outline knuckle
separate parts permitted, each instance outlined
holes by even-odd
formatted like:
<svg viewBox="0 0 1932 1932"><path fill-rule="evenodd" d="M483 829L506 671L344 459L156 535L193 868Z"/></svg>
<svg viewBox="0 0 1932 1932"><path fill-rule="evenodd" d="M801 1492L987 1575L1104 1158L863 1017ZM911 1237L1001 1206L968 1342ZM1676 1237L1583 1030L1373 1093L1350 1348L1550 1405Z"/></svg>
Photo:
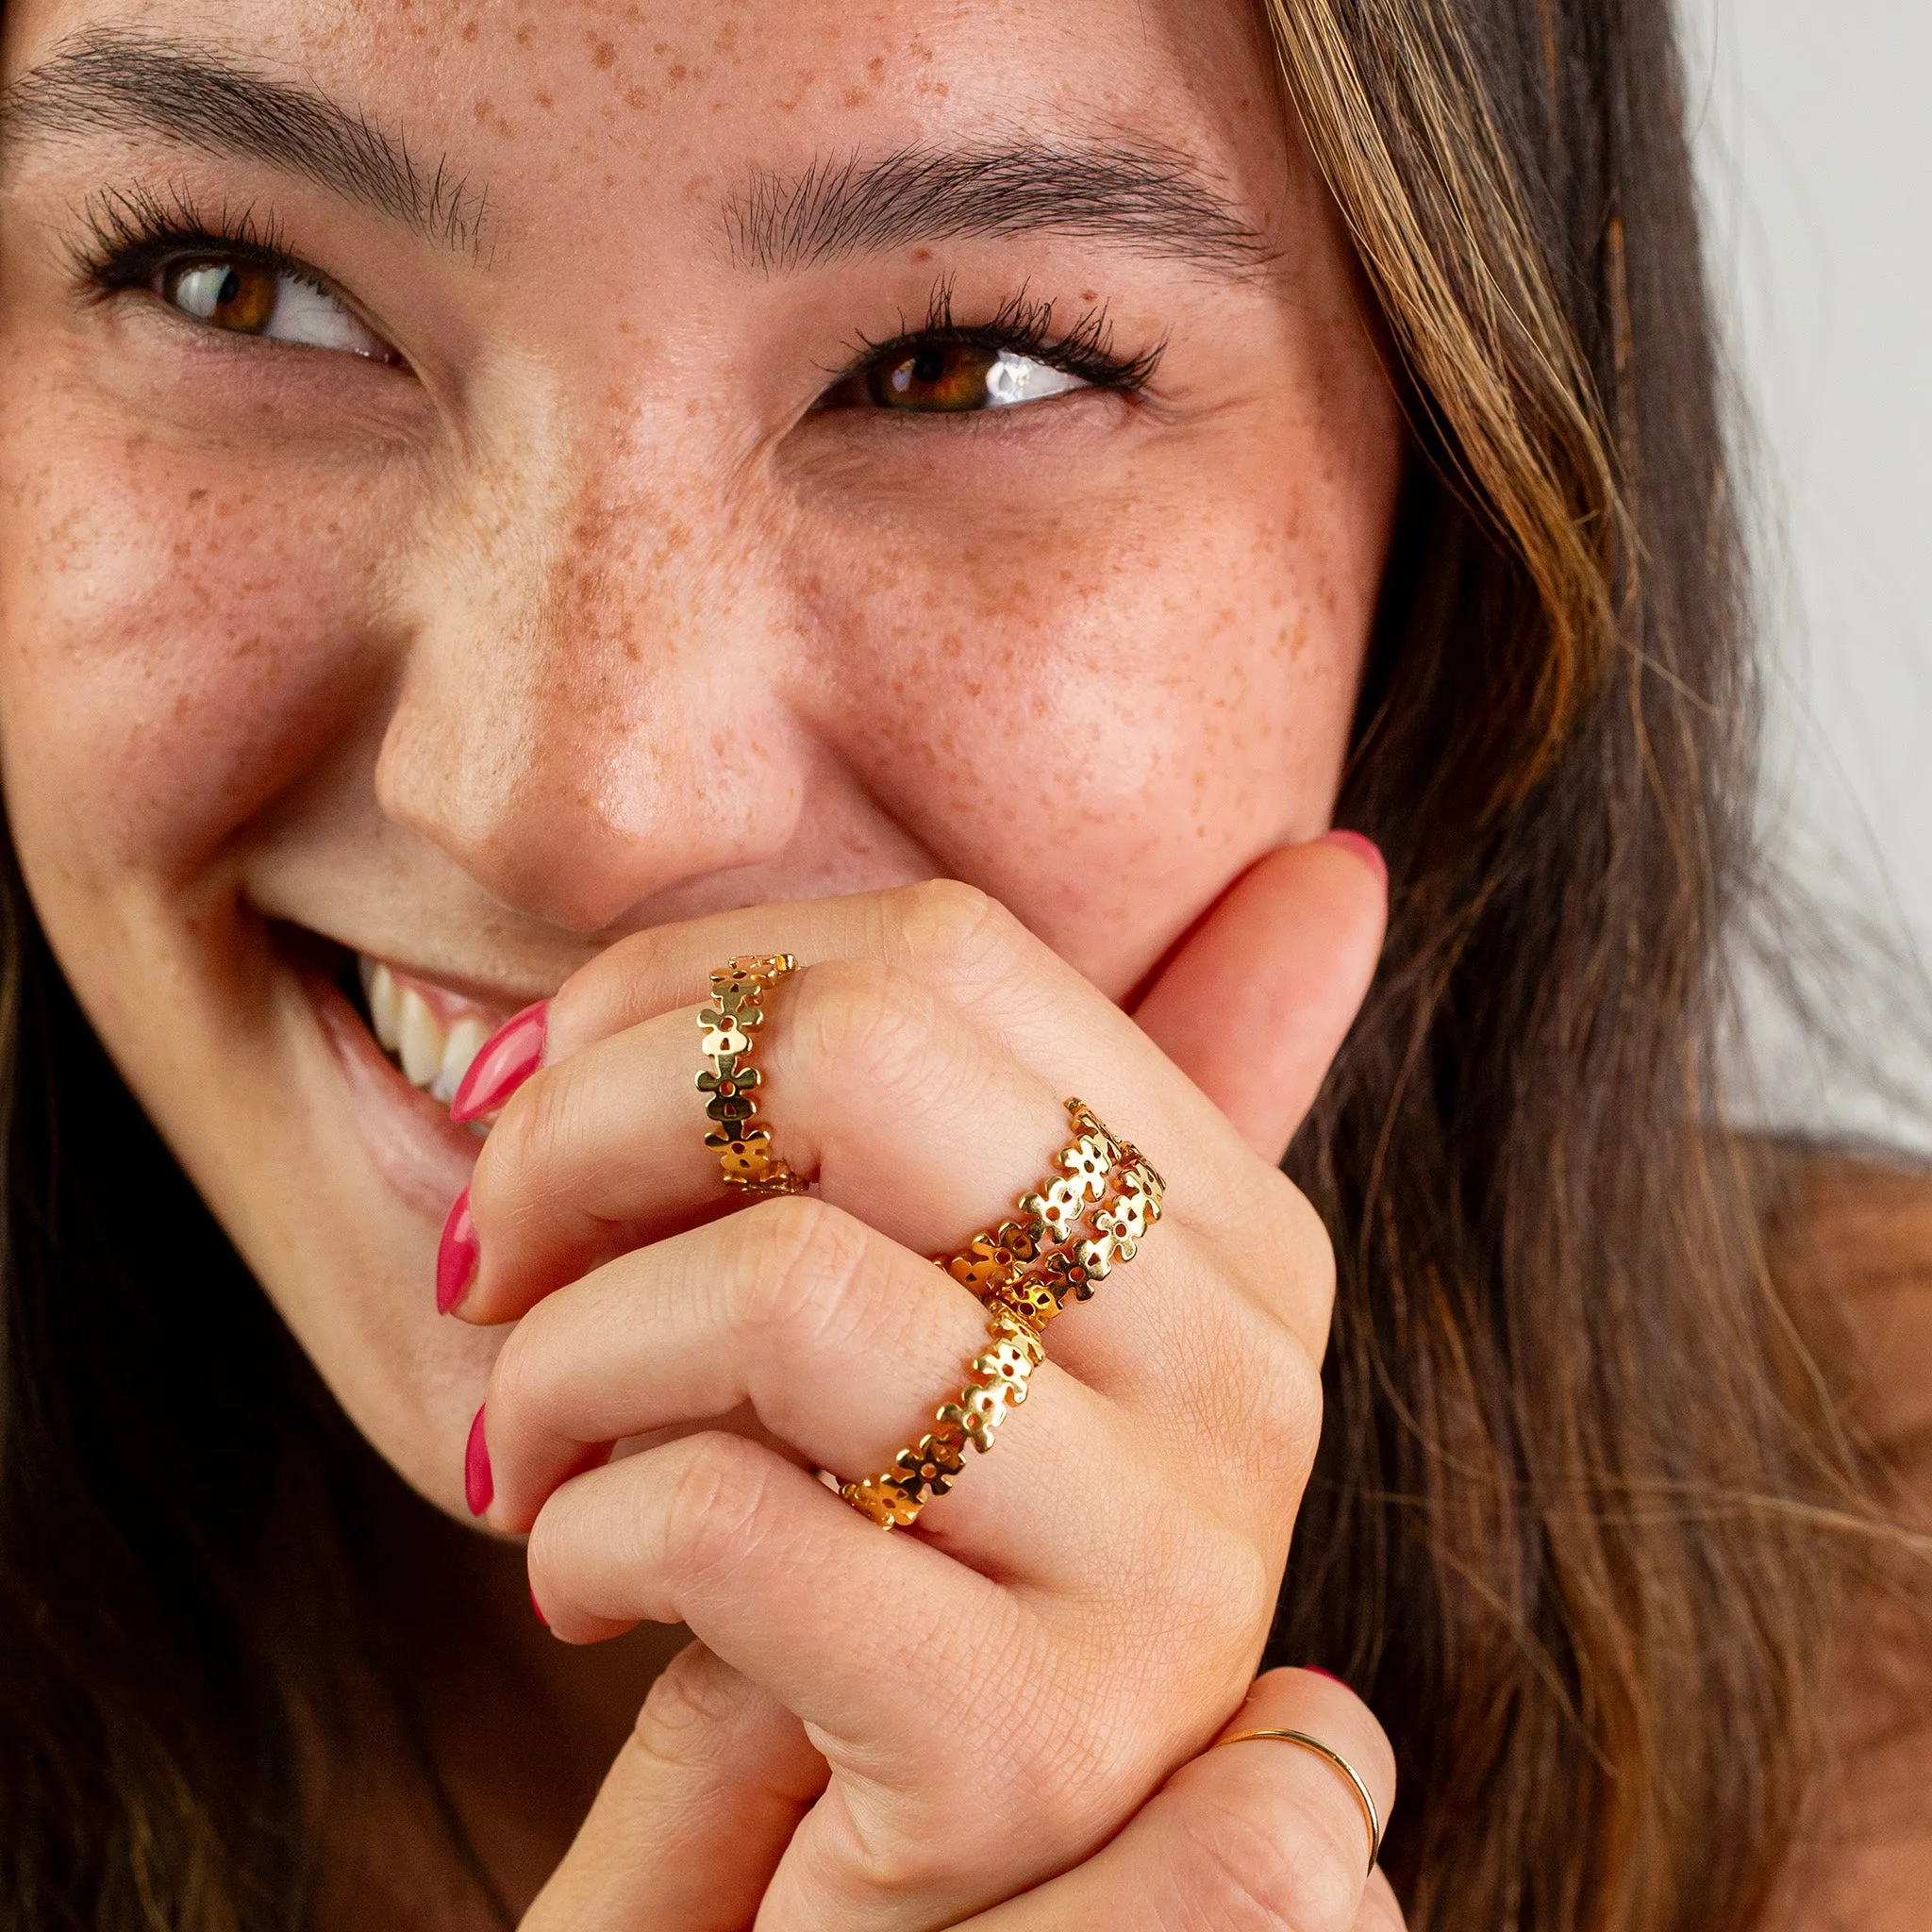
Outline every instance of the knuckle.
<svg viewBox="0 0 1932 1932"><path fill-rule="evenodd" d="M673 1451L680 1459L663 1507L661 1557L665 1569L689 1583L716 1583L742 1564L771 1531L773 1458L747 1439L719 1431L709 1431L683 1440Z"/></svg>
<svg viewBox="0 0 1932 1932"><path fill-rule="evenodd" d="M1033 934L1004 904L979 889L953 880L935 880L902 889L889 898L885 936L889 957L904 958L939 978L954 998L970 1007L976 995L1024 976L1039 960L1042 948Z"/></svg>
<svg viewBox="0 0 1932 1932"><path fill-rule="evenodd" d="M985 1809L975 1810L970 1800L948 1809L945 1829L908 1828L894 1816L874 1827L859 1825L846 1859L851 1892L875 1906L878 1901L924 1902L954 1890L962 1873L998 1868L1011 1857L1012 1831L994 1829ZM1052 1841L1037 1819L1026 1813L1026 1831L1032 1843ZM889 1918L897 1924L904 1905ZM984 1791L986 1783L975 1780L975 1790Z"/></svg>
<svg viewBox="0 0 1932 1932"><path fill-rule="evenodd" d="M513 1213L522 1202L543 1191L546 1177L557 1169L575 1131L577 1112L575 1083L568 1066L540 1073L512 1097L481 1146L470 1184L473 1213L482 1217Z"/></svg>
<svg viewBox="0 0 1932 1932"><path fill-rule="evenodd" d="M937 995L913 971L882 960L853 959L824 962L805 972L786 1032L787 1054L804 1053L817 1065L821 1080L831 1087L855 1080L894 1088L924 1074L938 1018Z"/></svg>
<svg viewBox="0 0 1932 1932"><path fill-rule="evenodd" d="M1298 1308L1313 1307L1325 1316L1334 1293L1336 1267L1332 1237L1316 1208L1304 1191L1279 1170L1263 1170L1259 1175L1259 1191L1241 1230L1258 1247L1274 1257L1272 1279L1278 1283L1277 1297Z"/></svg>
<svg viewBox="0 0 1932 1932"><path fill-rule="evenodd" d="M737 1324L747 1339L785 1345L814 1340L843 1324L852 1289L860 1275L869 1247L868 1230L853 1217L813 1195L774 1199L734 1218L740 1249L735 1274L741 1298Z"/></svg>
<svg viewBox="0 0 1932 1932"><path fill-rule="evenodd" d="M1283 1331L1278 1347L1272 1354L1258 1433L1275 1471L1293 1478L1297 1491L1312 1465L1321 1437L1325 1399L1318 1368L1296 1339Z"/></svg>
<svg viewBox="0 0 1932 1932"><path fill-rule="evenodd" d="M989 929L1011 919L1002 905L983 890L958 880L941 878L902 887L888 895L886 908L890 937L913 958L971 957L989 938Z"/></svg>
<svg viewBox="0 0 1932 1932"><path fill-rule="evenodd" d="M1252 1310L1239 1319L1226 1350L1227 1366L1211 1383L1202 1404L1221 1457L1214 1475L1245 1516L1249 1501L1284 1496L1291 1510L1297 1507L1320 1442L1325 1403L1320 1371L1298 1336L1274 1314Z"/></svg>
<svg viewBox="0 0 1932 1932"><path fill-rule="evenodd" d="M1360 1863L1326 1834L1308 1830L1307 1822L1259 1790L1247 1789L1191 1807L1174 1874L1174 1884L1199 1915L1198 1923L1233 1932L1351 1932L1361 1895Z"/></svg>
<svg viewBox="0 0 1932 1932"><path fill-rule="evenodd" d="M1277 1557L1258 1543L1251 1534L1241 1533L1225 1539L1217 1566L1222 1581L1217 1596L1224 1648L1232 1652L1228 1661L1237 1665L1244 1677L1251 1677L1256 1660L1278 1611L1281 1564Z"/></svg>
<svg viewBox="0 0 1932 1932"><path fill-rule="evenodd" d="M1158 1605L1173 1641L1186 1645L1199 1671L1213 1681L1216 1695L1240 1694L1249 1681L1277 1609L1279 1565L1277 1557L1260 1546L1245 1524L1238 1529L1204 1515L1193 1535L1164 1539L1160 1557L1144 1559ZM1150 1682L1147 1693L1157 1695L1166 1687Z"/></svg>
<svg viewBox="0 0 1932 1932"><path fill-rule="evenodd" d="M970 1859L973 1849L954 1842L943 1847L936 1835L924 1832L901 1833L895 1831L865 1836L855 1848L851 1860L852 1888L858 1895L874 1899L920 1899L944 1890L962 1853Z"/></svg>
<svg viewBox="0 0 1932 1932"><path fill-rule="evenodd" d="M552 1390L548 1353L541 1345L541 1325L533 1327L528 1317L511 1329L491 1369L485 1404L494 1420L525 1423L547 1412Z"/></svg>
<svg viewBox="0 0 1932 1932"><path fill-rule="evenodd" d="M717 1737L741 1716L746 1698L746 1682L695 1644L679 1653L651 1684L634 1725L632 1742L649 1757L660 1762L675 1764L708 1756Z"/></svg>

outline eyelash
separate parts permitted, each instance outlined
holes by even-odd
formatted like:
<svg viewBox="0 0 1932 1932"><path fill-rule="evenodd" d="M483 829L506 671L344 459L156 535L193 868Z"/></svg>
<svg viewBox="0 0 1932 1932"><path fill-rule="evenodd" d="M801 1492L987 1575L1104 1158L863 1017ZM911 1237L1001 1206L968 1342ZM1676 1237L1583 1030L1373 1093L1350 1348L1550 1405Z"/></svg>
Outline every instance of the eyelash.
<svg viewBox="0 0 1932 1932"><path fill-rule="evenodd" d="M75 248L75 272L99 296L149 286L169 260L201 252L234 256L334 293L325 279L288 252L275 221L258 222L251 207L206 216L178 189L165 201L147 190L100 192L82 210L87 241ZM983 324L962 325L955 316L951 281L934 287L924 322L876 341L858 332L847 366L831 374L835 389L886 356L934 343L954 343L1025 357L1073 375L1094 387L1130 395L1141 391L1153 378L1164 353L1164 341L1135 356L1115 352L1106 307L1089 309L1070 329L1055 329L1055 303L1031 297L1024 287Z"/></svg>
<svg viewBox="0 0 1932 1932"><path fill-rule="evenodd" d="M251 207L233 213L225 206L210 220L176 190L168 202L143 189L98 193L86 204L82 217L88 240L74 248L74 264L77 276L102 296L148 286L170 260L198 253L220 254L255 263L335 294L327 280L287 252L275 221L258 222Z"/></svg>
<svg viewBox="0 0 1932 1932"><path fill-rule="evenodd" d="M1089 310L1071 329L1056 330L1053 301L1032 298L1024 288L1004 303L988 323L960 325L954 313L950 280L935 286L924 323L910 326L903 318L898 333L877 341L858 332L849 362L831 374L835 388L858 375L879 359L929 344L953 343L1025 357L1075 376L1094 387L1134 395L1152 380L1165 351L1165 341L1131 358L1114 352L1111 325L1105 306Z"/></svg>

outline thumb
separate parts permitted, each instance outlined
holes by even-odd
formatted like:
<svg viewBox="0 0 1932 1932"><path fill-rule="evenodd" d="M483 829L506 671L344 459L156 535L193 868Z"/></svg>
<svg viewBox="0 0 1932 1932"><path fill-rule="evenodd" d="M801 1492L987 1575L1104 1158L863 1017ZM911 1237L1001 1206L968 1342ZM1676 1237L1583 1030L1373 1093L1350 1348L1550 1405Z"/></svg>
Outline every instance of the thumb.
<svg viewBox="0 0 1932 1932"><path fill-rule="evenodd" d="M824 1789L828 1770L796 1719L701 1644L693 1642L676 1656L657 1680L578 1836L519 1926L522 1932L731 1932L749 1925L797 1824Z"/></svg>
<svg viewBox="0 0 1932 1932"><path fill-rule="evenodd" d="M1307 843L1275 849L1240 876L1190 931L1134 1008L1138 1024L1228 1117L1258 1154L1277 1163L1310 1106L1372 981L1386 927L1387 871L1376 846L1357 832L1332 832Z"/></svg>

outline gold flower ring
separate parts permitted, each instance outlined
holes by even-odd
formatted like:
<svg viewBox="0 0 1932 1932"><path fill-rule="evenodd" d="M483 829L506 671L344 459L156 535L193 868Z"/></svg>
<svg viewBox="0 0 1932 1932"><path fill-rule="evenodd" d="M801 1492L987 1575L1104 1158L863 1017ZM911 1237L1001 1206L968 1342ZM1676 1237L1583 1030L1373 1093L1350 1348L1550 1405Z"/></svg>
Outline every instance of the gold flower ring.
<svg viewBox="0 0 1932 1932"><path fill-rule="evenodd" d="M703 1052L711 1064L696 1075L697 1089L708 1096L706 1112L712 1124L705 1136L705 1147L718 1152L724 1185L754 1198L806 1192L809 1184L773 1151L769 1127L758 1120L755 1094L761 1083L760 1070L752 1062L758 1035L765 1024L768 996L797 966L791 954L739 956L710 975L711 1001L698 1015Z"/></svg>
<svg viewBox="0 0 1932 1932"><path fill-rule="evenodd" d="M1116 1264L1129 1261L1163 1209L1164 1181L1132 1145L1112 1135L1079 1099L1064 1103L1076 1133L1054 1158L1055 1174L1018 1200L1016 1218L975 1235L961 1253L939 1261L948 1274L973 1291L989 1309L987 1346L971 1362L965 1386L934 1412L934 1425L879 1474L840 1485L840 1497L884 1529L908 1527L930 1500L946 1493L960 1472L968 1445L985 1454L1006 1416L1024 1401L1032 1374L1045 1357L1042 1331L1071 1299L1090 1299Z"/></svg>

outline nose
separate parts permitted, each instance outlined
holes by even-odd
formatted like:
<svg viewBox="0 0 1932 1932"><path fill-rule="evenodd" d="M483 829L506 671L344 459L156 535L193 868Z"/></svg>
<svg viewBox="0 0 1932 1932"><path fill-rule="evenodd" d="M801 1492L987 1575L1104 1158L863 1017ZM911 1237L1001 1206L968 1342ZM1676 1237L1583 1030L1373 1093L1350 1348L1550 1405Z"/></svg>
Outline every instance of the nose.
<svg viewBox="0 0 1932 1932"><path fill-rule="evenodd" d="M719 871L753 866L780 855L796 834L804 794L805 749L780 701L774 640L784 628L776 592L761 578L742 508L675 453L616 449L593 465L581 445L549 468L525 458L474 480L420 547L403 602L408 641L397 693L376 764L376 791L384 811L434 841L501 905L574 933L608 932L657 894Z"/></svg>

